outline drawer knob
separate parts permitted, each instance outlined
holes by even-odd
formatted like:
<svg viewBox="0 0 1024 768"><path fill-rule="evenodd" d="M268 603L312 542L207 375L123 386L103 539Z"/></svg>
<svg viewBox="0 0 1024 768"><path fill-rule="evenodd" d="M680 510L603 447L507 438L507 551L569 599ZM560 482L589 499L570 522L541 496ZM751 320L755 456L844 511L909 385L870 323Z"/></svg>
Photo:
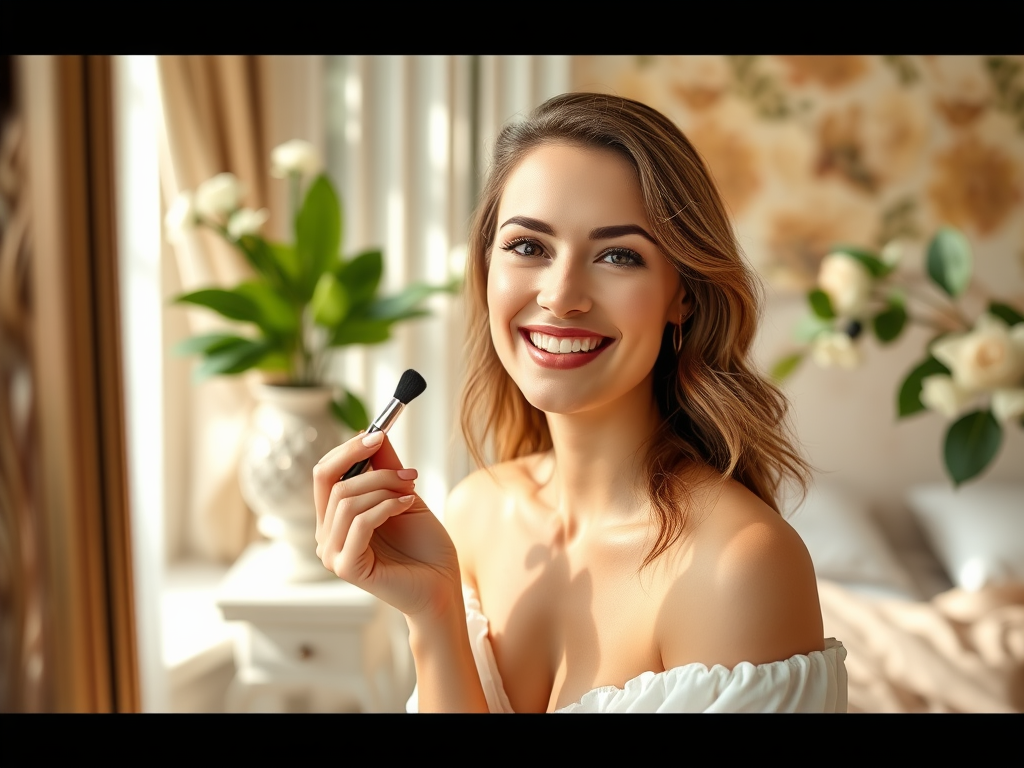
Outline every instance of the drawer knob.
<svg viewBox="0 0 1024 768"><path fill-rule="evenodd" d="M315 653L315 651L313 647L307 644L302 644L299 648L299 655L302 660L307 660L313 657Z"/></svg>

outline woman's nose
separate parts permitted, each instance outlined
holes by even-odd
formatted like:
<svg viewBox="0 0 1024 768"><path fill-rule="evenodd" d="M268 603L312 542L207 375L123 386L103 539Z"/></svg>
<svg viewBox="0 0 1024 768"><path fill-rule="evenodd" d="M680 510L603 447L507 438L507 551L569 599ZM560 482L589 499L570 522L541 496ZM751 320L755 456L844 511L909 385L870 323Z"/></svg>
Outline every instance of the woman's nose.
<svg viewBox="0 0 1024 768"><path fill-rule="evenodd" d="M585 275L581 274L582 270L569 259L564 256L555 260L543 273L542 281L537 298L538 304L556 317L566 317L589 311L592 305L590 293Z"/></svg>

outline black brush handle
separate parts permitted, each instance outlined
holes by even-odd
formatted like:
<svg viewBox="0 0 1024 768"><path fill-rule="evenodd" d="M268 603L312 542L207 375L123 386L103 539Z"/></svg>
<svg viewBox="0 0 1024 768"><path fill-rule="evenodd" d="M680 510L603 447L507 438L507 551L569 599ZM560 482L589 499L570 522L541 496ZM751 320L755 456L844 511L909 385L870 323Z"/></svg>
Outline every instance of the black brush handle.
<svg viewBox="0 0 1024 768"><path fill-rule="evenodd" d="M341 479L346 480L359 475L365 471L370 462L370 458L366 458L353 465L346 472ZM382 431L373 425L371 425L366 434Z"/></svg>

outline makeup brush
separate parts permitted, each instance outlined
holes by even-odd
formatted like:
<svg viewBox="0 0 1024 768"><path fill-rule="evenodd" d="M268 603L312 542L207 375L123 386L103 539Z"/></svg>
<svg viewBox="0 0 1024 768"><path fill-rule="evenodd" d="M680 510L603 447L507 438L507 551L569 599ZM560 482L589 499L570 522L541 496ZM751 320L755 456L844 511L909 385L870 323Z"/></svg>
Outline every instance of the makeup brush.
<svg viewBox="0 0 1024 768"><path fill-rule="evenodd" d="M426 387L426 382L418 372L412 369L408 369L402 375L391 400L367 429L367 434L378 432L387 433L405 406L424 391ZM356 476L364 472L371 459L367 458L353 465L343 476L343 480Z"/></svg>

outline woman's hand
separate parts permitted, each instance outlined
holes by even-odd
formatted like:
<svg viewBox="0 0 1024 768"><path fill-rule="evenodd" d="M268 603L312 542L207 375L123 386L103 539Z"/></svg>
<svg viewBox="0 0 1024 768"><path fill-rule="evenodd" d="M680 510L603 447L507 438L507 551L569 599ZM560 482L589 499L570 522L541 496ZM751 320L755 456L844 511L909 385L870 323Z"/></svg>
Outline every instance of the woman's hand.
<svg viewBox="0 0 1024 768"><path fill-rule="evenodd" d="M314 498L317 516L316 553L326 567L341 578L373 594L409 616L430 620L448 611L456 598L461 613L461 582L456 550L447 532L435 516L414 492L415 470L403 468L385 435L379 432L357 435L325 455L314 469ZM372 469L347 480L340 479L353 464L372 456Z"/></svg>

